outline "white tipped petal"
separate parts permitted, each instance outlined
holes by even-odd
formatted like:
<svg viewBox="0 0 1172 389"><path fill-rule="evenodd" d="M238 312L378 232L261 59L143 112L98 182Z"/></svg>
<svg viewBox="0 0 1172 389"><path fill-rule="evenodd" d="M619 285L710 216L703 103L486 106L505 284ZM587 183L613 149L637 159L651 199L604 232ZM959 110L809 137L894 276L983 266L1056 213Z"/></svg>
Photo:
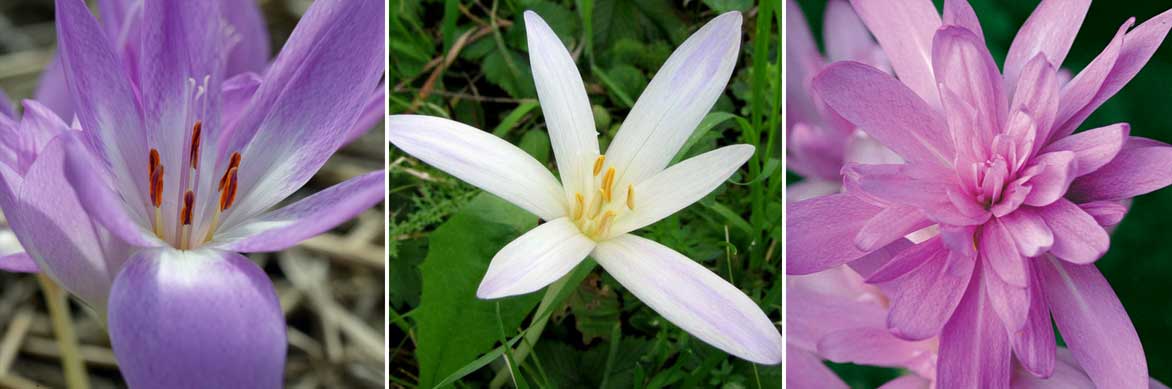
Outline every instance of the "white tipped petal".
<svg viewBox="0 0 1172 389"><path fill-rule="evenodd" d="M552 147L557 163L559 172L566 187L567 199L572 199L573 193L584 192L592 179L592 161L600 153L591 107L579 72L570 54L550 27L534 12L527 10L524 14L526 26L530 62L539 99L548 128Z"/></svg>
<svg viewBox="0 0 1172 389"><path fill-rule="evenodd" d="M390 142L407 153L468 183L491 193L532 213L545 220L553 220L566 214L566 205L561 186L551 173L540 163L517 147L488 133L461 123L442 118L418 115L390 115L387 120L387 135Z"/></svg>
<svg viewBox="0 0 1172 389"><path fill-rule="evenodd" d="M706 268L669 248L650 240L627 234L600 243L592 255L612 276L638 298L665 318L699 339L740 358L763 364L778 364L782 357L782 338L779 331L756 303L738 289Z"/></svg>
<svg viewBox="0 0 1172 389"><path fill-rule="evenodd" d="M567 218L563 217L543 224L528 232L508 244L495 255L477 291L477 297L484 299L499 298L533 292L540 289L564 276L585 258L595 247L595 242L581 234L576 226Z"/></svg>
<svg viewBox="0 0 1172 389"><path fill-rule="evenodd" d="M634 187L634 208L626 215L616 220L615 225L610 228L613 235L618 235L642 228L673 214L701 199L721 185L742 165L753 155L754 146L741 144L725 147L702 154L681 162L649 178Z"/></svg>
<svg viewBox="0 0 1172 389"><path fill-rule="evenodd" d="M740 12L729 12L719 16L708 23L690 37L670 56L640 96L606 152L607 163L619 167L618 182L639 182L664 169L719 97L727 84L739 53L742 18Z"/></svg>

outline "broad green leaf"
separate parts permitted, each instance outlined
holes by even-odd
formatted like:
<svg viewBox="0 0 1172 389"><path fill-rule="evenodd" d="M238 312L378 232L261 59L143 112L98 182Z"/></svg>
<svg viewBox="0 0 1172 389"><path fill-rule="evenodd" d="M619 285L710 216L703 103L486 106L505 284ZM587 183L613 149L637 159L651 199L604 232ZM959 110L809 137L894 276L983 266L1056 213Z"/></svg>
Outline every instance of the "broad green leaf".
<svg viewBox="0 0 1172 389"><path fill-rule="evenodd" d="M703 3L707 5L717 12L722 13L732 11L739 11L744 12L749 10L753 4L753 0L703 0Z"/></svg>
<svg viewBox="0 0 1172 389"><path fill-rule="evenodd" d="M587 279L578 286L568 300L570 311L574 317L575 328L582 334L582 342L588 344L597 339L610 339L614 327L620 320L621 307L616 293L601 282L601 277L592 273Z"/></svg>

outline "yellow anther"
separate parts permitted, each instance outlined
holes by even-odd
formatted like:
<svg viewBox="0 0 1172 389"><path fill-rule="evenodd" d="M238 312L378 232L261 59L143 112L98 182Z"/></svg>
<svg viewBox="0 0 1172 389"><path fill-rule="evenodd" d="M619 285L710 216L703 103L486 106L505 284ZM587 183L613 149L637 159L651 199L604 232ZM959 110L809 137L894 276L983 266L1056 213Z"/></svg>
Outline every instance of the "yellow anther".
<svg viewBox="0 0 1172 389"><path fill-rule="evenodd" d="M580 220L583 214L585 206L584 201L584 196L580 193L575 193L575 202L576 202L573 213L573 220Z"/></svg>
<svg viewBox="0 0 1172 389"><path fill-rule="evenodd" d="M602 200L603 194L601 189L598 189L600 193L592 198L589 209L588 214L589 219L593 220L601 213L602 207Z"/></svg>
<svg viewBox="0 0 1172 389"><path fill-rule="evenodd" d="M629 209L633 210L635 206L635 202L633 185L629 184L627 194L626 200L626 204Z"/></svg>
<svg viewBox="0 0 1172 389"><path fill-rule="evenodd" d="M594 176L598 176L603 166L605 161L605 155L601 155L596 158L596 159L593 166L593 174Z"/></svg>
<svg viewBox="0 0 1172 389"><path fill-rule="evenodd" d="M614 167L610 167L612 168L608 168L602 182L602 190L604 194L604 200L608 203L612 200L612 193L614 182L615 171Z"/></svg>

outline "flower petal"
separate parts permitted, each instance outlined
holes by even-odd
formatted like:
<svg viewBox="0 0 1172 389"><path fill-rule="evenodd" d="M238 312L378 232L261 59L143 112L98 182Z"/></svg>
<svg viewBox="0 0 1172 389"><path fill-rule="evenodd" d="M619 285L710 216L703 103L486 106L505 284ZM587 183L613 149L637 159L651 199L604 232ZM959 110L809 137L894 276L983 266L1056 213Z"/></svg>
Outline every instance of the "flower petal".
<svg viewBox="0 0 1172 389"><path fill-rule="evenodd" d="M181 251L169 249L150 249L134 254L117 277L110 295L109 326L111 342L122 373L131 387L231 387L276 388L282 385L287 344L284 317L273 285L261 269L240 254L211 250Z"/></svg>
<svg viewBox="0 0 1172 389"><path fill-rule="evenodd" d="M999 318L1007 333L1014 334L1021 330L1027 323L1031 301L1028 286L1018 286L1009 284L993 272L991 264L987 261L983 261L984 273L983 279L987 301Z"/></svg>
<svg viewBox="0 0 1172 389"><path fill-rule="evenodd" d="M981 259L988 264L997 278L1013 286L1021 288L1027 286L1027 279L1025 259L1019 251L1014 238L1004 223L998 219L994 219L984 225L979 241Z"/></svg>
<svg viewBox="0 0 1172 389"><path fill-rule="evenodd" d="M213 237L214 247L228 251L249 252L277 251L296 245L302 241L324 232L352 218L383 200L386 186L385 172L380 170L356 177L313 194L290 205L261 215L229 230L222 231Z"/></svg>
<svg viewBox="0 0 1172 389"><path fill-rule="evenodd" d="M1048 61L1057 69L1061 66L1081 26L1090 5L1090 0L1063 1L1059 0L1044 0L1036 8L1018 31L1010 47L1005 61L1004 74L1008 84L1015 85L1025 64L1039 53L1045 54ZM1012 86L1008 90L1014 90Z"/></svg>
<svg viewBox="0 0 1172 389"><path fill-rule="evenodd" d="M232 27L234 42L226 60L226 76L231 76L245 72L263 72L268 65L269 56L271 55L270 40L266 24L258 4L254 2L231 0L220 0L219 8L228 25Z"/></svg>
<svg viewBox="0 0 1172 389"><path fill-rule="evenodd" d="M934 110L902 82L879 70L861 63L845 61L829 65L814 80L814 89L833 110L908 161L923 162L945 166L951 164L953 153L953 144L948 135L948 128L942 117Z"/></svg>
<svg viewBox="0 0 1172 389"><path fill-rule="evenodd" d="M810 352L799 349L787 343L786 350L787 362L785 366L786 372L785 377L785 387L794 388L848 389L851 388L816 356Z"/></svg>
<svg viewBox="0 0 1172 389"><path fill-rule="evenodd" d="M0 269L7 272L30 273L36 273L40 271L35 261L26 253L20 252L21 253L9 254L0 257Z"/></svg>
<svg viewBox="0 0 1172 389"><path fill-rule="evenodd" d="M832 61L845 60L856 60L871 64L877 67L883 65L874 60L882 58L881 49L854 10L846 0L833 0L827 2L824 16L823 35L828 59Z"/></svg>
<svg viewBox="0 0 1172 389"><path fill-rule="evenodd" d="M1073 388L1094 389L1095 385L1085 373L1080 369L1068 350L1064 348L1056 348L1055 356L1057 355L1052 374L1045 378L1041 378L1024 368L1014 370L1011 387L1015 389L1069 389ZM1047 327L1047 331L1053 332L1052 328Z"/></svg>
<svg viewBox="0 0 1172 389"><path fill-rule="evenodd" d="M1052 232L1041 217L1031 208L1023 207L998 219L1016 243L1018 253L1027 258L1036 257L1047 251L1053 245L1054 237Z"/></svg>
<svg viewBox="0 0 1172 389"><path fill-rule="evenodd" d="M387 118L387 135L391 143L411 155L456 177L506 200L546 220L553 220L567 213L562 187L548 170L524 151L505 141L481 130L447 119L416 115L392 115Z"/></svg>
<svg viewBox="0 0 1172 389"><path fill-rule="evenodd" d="M939 335L941 330L952 316L966 290L966 286L971 275L972 261L952 253L939 238L921 244L935 248L923 256L921 266L896 280L891 306L887 321L887 327L895 336L908 340L920 340ZM955 272L949 267L960 267Z"/></svg>
<svg viewBox="0 0 1172 389"><path fill-rule="evenodd" d="M911 342L898 338L883 328L867 328L863 327L844 330L830 333L818 343L818 350L820 355L829 360L839 363L851 363L864 365L897 366L922 354L925 347L922 342Z"/></svg>
<svg viewBox="0 0 1172 389"><path fill-rule="evenodd" d="M1067 83L1063 86L1059 102L1060 106L1054 129L1055 139L1059 139L1074 132L1081 119L1076 123L1067 123L1071 118L1081 112L1095 97L1114 67L1121 51L1127 31L1135 24L1134 18L1130 18L1119 27L1114 37L1103 50L1085 67Z"/></svg>
<svg viewBox="0 0 1172 389"><path fill-rule="evenodd" d="M1147 367L1142 346L1129 317L1108 283L1092 264L1077 265L1048 258L1040 262L1045 294L1056 324L1068 346L1081 367L1100 388L1113 386L1135 388L1145 387L1148 381Z"/></svg>
<svg viewBox="0 0 1172 389"><path fill-rule="evenodd" d="M1086 203L1078 204L1081 209L1093 217L1099 225L1105 227L1117 225L1128 212L1128 206L1124 205L1117 201L1095 201Z"/></svg>
<svg viewBox="0 0 1172 389"><path fill-rule="evenodd" d="M1030 268L1030 284L1028 288L1029 311L1025 326L1018 331L1011 332L1014 352L1024 368L1039 377L1049 377L1055 373L1055 338L1050 316L1050 310L1043 293L1040 269L1035 265Z"/></svg>
<svg viewBox="0 0 1172 389"><path fill-rule="evenodd" d="M973 32L959 26L943 26L934 36L932 49L933 67L947 115L960 115L960 112L950 112L957 103L961 103L975 110L974 122L971 128L962 129L952 128L954 139L957 143L968 139L989 140L995 135L1000 133L1007 114L1007 100L1001 88L1001 75L989 51ZM959 102L949 102L954 97L960 97ZM945 88L953 93L944 93Z"/></svg>
<svg viewBox="0 0 1172 389"><path fill-rule="evenodd" d="M1110 162L1099 169L1074 181L1070 187L1068 197L1077 202L1084 202L1104 200L1122 200L1151 192L1172 184L1172 147L1140 137L1130 137L1116 156Z"/></svg>
<svg viewBox="0 0 1172 389"><path fill-rule="evenodd" d="M343 137L343 144L348 144L354 141L372 129L376 124L385 119L384 111L385 93L385 85L381 82L371 94L366 103L358 120L346 132Z"/></svg>
<svg viewBox="0 0 1172 389"><path fill-rule="evenodd" d="M1110 243L1108 234L1092 217L1073 203L1065 199L1060 199L1046 207L1038 208L1039 215L1044 219L1054 235L1054 244L1049 251L1056 256L1073 263L1084 264L1094 262L1106 252Z"/></svg>
<svg viewBox="0 0 1172 389"><path fill-rule="evenodd" d="M880 212L882 208L863 201L849 194L835 194L815 198L787 205L785 222L787 231L785 244L787 263L786 270L788 274L797 275L808 274L834 267L868 254L857 249L854 240L859 230L865 225L867 220Z"/></svg>
<svg viewBox="0 0 1172 389"><path fill-rule="evenodd" d="M872 251L904 237L912 233L927 227L934 223L926 219L923 214L913 207L894 206L885 209L877 215L868 220L855 238L855 244L861 251Z"/></svg>
<svg viewBox="0 0 1172 389"><path fill-rule="evenodd" d="M542 224L509 243L494 256L484 277L477 291L477 297L484 299L493 299L529 293L542 288L564 276L584 259L596 246L595 242L582 234L577 226L569 218L563 217Z"/></svg>
<svg viewBox="0 0 1172 389"><path fill-rule="evenodd" d="M941 388L1008 388L1011 371L1010 368L1012 357L1007 333L989 303L981 280L982 276L994 276L977 270L970 282L964 297L955 313L944 327L940 339L940 349L938 358L937 385Z"/></svg>
<svg viewBox="0 0 1172 389"><path fill-rule="evenodd" d="M650 240L631 235L623 235L599 244L592 255L614 278L643 302L670 321L694 336L726 352L755 363L776 364L781 362L783 344L780 332L756 303L741 291L706 268L669 248Z"/></svg>
<svg viewBox="0 0 1172 389"><path fill-rule="evenodd" d="M627 202L635 207L627 214L616 220L611 229L611 236L619 235L642 228L673 214L698 201L721 185L742 165L752 156L755 147L748 145L732 145L708 152L681 162L639 183L633 187L634 200Z"/></svg>
<svg viewBox="0 0 1172 389"><path fill-rule="evenodd" d="M810 90L810 81L824 64L822 56L815 42L801 9L794 0L786 0L786 9L784 13L786 25L786 32L785 57L786 65L783 69L786 83L784 83L786 96L786 130L791 131L797 123L815 123L822 117L817 104Z"/></svg>
<svg viewBox="0 0 1172 389"><path fill-rule="evenodd" d="M98 162L76 137L72 132L59 137L62 146L65 150L65 161L62 173L78 194L81 205L90 217L125 242L139 247L157 247L165 244L151 231L147 230L144 224L136 223L128 213L127 206L120 197L120 193L111 187L109 178L103 170L95 171L94 166L98 166Z"/></svg>
<svg viewBox="0 0 1172 389"><path fill-rule="evenodd" d="M676 49L656 74L636 102L606 151L607 163L619 167L618 182L640 182L665 168L713 105L726 87L739 53L742 18L740 12L727 12L708 22Z"/></svg>
<svg viewBox="0 0 1172 389"><path fill-rule="evenodd" d="M1080 132L1076 134L1062 138L1048 145L1043 149L1043 153L1058 151L1074 151L1076 171L1073 176L1080 177L1095 171L1112 161L1120 151L1128 137L1131 127L1126 123L1119 123Z"/></svg>
<svg viewBox="0 0 1172 389"><path fill-rule="evenodd" d="M1063 196L1076 176L1078 167L1076 161L1076 155L1070 151L1055 151L1039 155L1033 159L1032 164L1027 170L1033 170L1035 175L1028 181L1032 188L1025 198L1024 204L1034 206L1044 206L1049 205Z"/></svg>
<svg viewBox="0 0 1172 389"><path fill-rule="evenodd" d="M593 186L594 175L592 171L595 158L600 154L592 110L583 82L576 65L560 39L534 11L526 11L524 15L531 67L543 115L547 124L552 147L568 201L572 200L575 193L587 193Z"/></svg>
<svg viewBox="0 0 1172 389"><path fill-rule="evenodd" d="M933 75L931 48L933 37L941 24L941 18L935 7L930 1L916 0L879 1L851 0L852 5L887 54L895 73L909 88L929 105L938 106L939 100L936 81Z"/></svg>
<svg viewBox="0 0 1172 389"><path fill-rule="evenodd" d="M1013 97L1011 112L1023 112L1035 125L1036 133L1034 137L1031 155L1045 144L1052 130L1059 107L1060 82L1056 68L1047 60L1044 54L1039 53L1029 62L1025 66L1020 76Z"/></svg>
<svg viewBox="0 0 1172 389"><path fill-rule="evenodd" d="M967 0L945 0L943 6L943 24L958 26L968 30L974 34L981 46L985 43L981 26L975 12Z"/></svg>

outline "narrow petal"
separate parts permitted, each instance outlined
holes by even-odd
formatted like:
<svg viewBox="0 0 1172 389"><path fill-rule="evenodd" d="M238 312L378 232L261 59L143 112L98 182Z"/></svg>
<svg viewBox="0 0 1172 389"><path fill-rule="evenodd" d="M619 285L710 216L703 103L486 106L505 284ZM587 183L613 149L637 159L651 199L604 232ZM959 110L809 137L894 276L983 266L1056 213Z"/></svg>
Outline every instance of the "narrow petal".
<svg viewBox="0 0 1172 389"><path fill-rule="evenodd" d="M827 55L831 61L846 60L856 60L866 62L878 67L880 64L868 62L881 54L879 47L861 20L846 0L833 0L826 3L823 30Z"/></svg>
<svg viewBox="0 0 1172 389"><path fill-rule="evenodd" d="M897 366L924 353L925 342L911 342L898 338L883 328L855 328L834 332L823 338L818 344L818 350L820 355L829 360L839 363L851 363L864 365Z"/></svg>
<svg viewBox="0 0 1172 389"><path fill-rule="evenodd" d="M783 344L780 332L756 303L741 291L706 268L671 249L649 240L631 235L623 235L599 244L592 255L614 278L643 302L670 321L696 337L726 352L755 363L776 364L781 362Z"/></svg>
<svg viewBox="0 0 1172 389"><path fill-rule="evenodd" d="M941 24L941 18L932 2L924 0L901 0L880 2L860 0L850 1L860 17L871 31L888 56L896 75L916 94L933 106L939 106L939 100L936 82L933 76L931 48L933 37Z"/></svg>
<svg viewBox="0 0 1172 389"><path fill-rule="evenodd" d="M484 277L477 291L477 297L484 299L494 299L533 292L546 286L564 276L584 259L596 246L595 242L583 235L575 224L567 218L563 217L543 224L521 236L504 247L494 256Z"/></svg>
<svg viewBox="0 0 1172 389"><path fill-rule="evenodd" d="M1090 0L1065 1L1061 0L1043 0L1018 31L1010 47L1005 62L1004 70L1005 78L1011 86L1016 84L1018 77L1026 63L1039 53L1045 54L1048 61L1056 68L1061 66L1081 26L1090 5Z"/></svg>
<svg viewBox="0 0 1172 389"><path fill-rule="evenodd" d="M532 213L545 220L553 220L567 213L562 187L547 169L525 152L503 140L481 130L453 121L435 117L411 115L393 115L387 118L387 135L391 143L413 156L479 188L483 189Z"/></svg>
<svg viewBox="0 0 1172 389"><path fill-rule="evenodd" d="M1124 205L1117 201L1095 201L1086 203L1078 204L1081 209L1093 217L1100 226L1107 227L1117 225L1128 212L1128 206Z"/></svg>
<svg viewBox="0 0 1172 389"><path fill-rule="evenodd" d="M1109 244L1109 237L1106 231L1088 214L1073 203L1065 199L1061 199L1046 207L1038 208L1038 214L1044 219L1054 235L1054 243L1050 250L1055 256L1077 264L1085 264L1093 262L1103 255L1107 251Z"/></svg>
<svg viewBox="0 0 1172 389"><path fill-rule="evenodd" d="M1040 269L1036 266L1030 266L1031 281L1029 287L1029 311L1027 320L1024 327L1019 331L1010 333L1013 339L1013 351L1025 369L1039 377L1046 378L1056 373L1055 366L1055 355L1056 349L1054 332L1050 318L1050 309L1043 292Z"/></svg>
<svg viewBox="0 0 1172 389"><path fill-rule="evenodd" d="M823 59L803 14L794 0L786 0L786 9L784 13L786 30L785 58L786 64L783 69L786 83L784 83L786 96L785 107L787 114L785 119L787 131L792 130L797 123L814 123L822 116L811 92L810 83L817 72L824 66Z"/></svg>
<svg viewBox="0 0 1172 389"><path fill-rule="evenodd" d="M785 366L786 371L785 386L791 388L814 388L837 389L847 389L851 388L815 355L787 344L786 349L787 362Z"/></svg>
<svg viewBox="0 0 1172 389"><path fill-rule="evenodd" d="M733 145L714 150L681 162L661 172L634 186L633 193L636 198L628 204L634 204L634 208L626 215L618 219L611 228L611 235L618 235L642 228L681 210L702 198L722 184L742 165L752 156L755 147L748 145Z"/></svg>
<svg viewBox="0 0 1172 389"><path fill-rule="evenodd" d="M1107 282L1092 264L1081 265L1066 263L1049 257L1040 263L1045 294L1056 324L1068 346L1081 367L1099 388L1115 386L1136 388L1145 387L1148 381L1147 367L1142 346L1127 313Z"/></svg>
<svg viewBox="0 0 1172 389"><path fill-rule="evenodd" d="M1079 202L1106 200L1122 200L1148 193L1172 184L1172 147L1164 144L1137 137L1130 137L1116 156L1108 163L1090 174L1080 177L1073 182L1069 191L1069 197L1073 200Z"/></svg>
<svg viewBox="0 0 1172 389"><path fill-rule="evenodd" d="M182 251L167 249L152 249L136 253L118 275L110 295L109 328L111 342L122 373L131 387L231 387L276 388L282 385L287 344L284 317L273 285L262 270L240 254L210 250Z"/></svg>
<svg viewBox="0 0 1172 389"><path fill-rule="evenodd" d="M1055 151L1040 155L1034 158L1031 166L1027 167L1027 171L1033 171L1035 175L1028 181L1032 188L1025 198L1024 204L1034 206L1045 206L1054 202L1063 196L1076 176L1078 168L1075 153L1071 151Z"/></svg>
<svg viewBox="0 0 1172 389"><path fill-rule="evenodd" d="M1039 53L1029 62L1025 66L1020 76L1013 97L1011 112L1024 112L1034 122L1036 130L1034 137L1034 145L1030 151L1036 151L1044 145L1049 136L1057 116L1060 102L1059 94L1061 89L1057 70L1046 58L1045 54Z"/></svg>
<svg viewBox="0 0 1172 389"><path fill-rule="evenodd" d="M959 258L946 248L941 240L933 240L934 251L922 258L923 265L895 281L895 290L887 322L888 329L898 337L909 340L920 340L938 336L960 302L971 277L972 262L964 258ZM952 272L951 266L963 267L960 271Z"/></svg>
<svg viewBox="0 0 1172 389"><path fill-rule="evenodd" d="M993 276L978 271L969 284L963 300L950 321L944 327L940 339L940 350L938 358L937 385L942 388L1008 388L1011 372L1010 368L1012 359L1008 336L988 301L981 280L981 276Z"/></svg>
<svg viewBox="0 0 1172 389"><path fill-rule="evenodd" d="M67 82L63 65L59 53L57 53L45 68L40 77L33 95L35 100L49 107L60 116L70 118L74 117L75 113L74 105Z"/></svg>
<svg viewBox="0 0 1172 389"><path fill-rule="evenodd" d="M814 89L832 109L908 161L947 165L952 161L953 147L946 124L939 114L900 81L885 73L872 67L855 62L838 62L827 67L814 79Z"/></svg>
<svg viewBox="0 0 1172 389"><path fill-rule="evenodd" d="M349 220L383 200L386 186L385 172L380 170L356 177L316 193L285 207L263 214L256 218L214 236L215 247L227 251L250 252L279 251L297 244L305 240L329 230L338 225Z"/></svg>
<svg viewBox="0 0 1172 389"><path fill-rule="evenodd" d="M606 152L607 163L619 167L620 173L615 179L620 182L639 182L664 169L725 89L739 53L742 18L740 12L727 12L708 22L676 49L646 87L612 141Z"/></svg>
<svg viewBox="0 0 1172 389"><path fill-rule="evenodd" d="M377 124L381 121L385 119L384 109L385 95L385 85L381 83L373 91L365 104L359 119L346 132L343 137L344 139L343 144L349 144L368 132Z"/></svg>
<svg viewBox="0 0 1172 389"><path fill-rule="evenodd" d="M1041 217L1031 208L1023 207L998 219L1016 244L1018 252L1026 258L1036 257L1047 251L1053 245L1054 237L1052 232Z"/></svg>
<svg viewBox="0 0 1172 389"><path fill-rule="evenodd" d="M982 47L985 42L982 29L976 14L967 0L945 0L943 7L943 24L959 26L972 32L978 40Z"/></svg>
<svg viewBox="0 0 1172 389"><path fill-rule="evenodd" d="M1061 128L1054 128L1056 138L1073 133L1083 119L1079 119L1077 123L1068 123L1072 117L1079 114L1096 96L1114 67L1122 49L1127 30L1134 26L1135 18L1130 18L1120 26L1115 35L1101 53L1097 55L1094 59L1067 83L1063 87L1061 93L1060 108L1055 125Z"/></svg>
<svg viewBox="0 0 1172 389"><path fill-rule="evenodd" d="M786 273L797 275L808 274L834 267L866 255L854 245L854 238L867 221L883 209L847 194L833 194L787 205L786 227L788 232L785 245L787 262Z"/></svg>
<svg viewBox="0 0 1172 389"><path fill-rule="evenodd" d="M543 116L549 129L549 134L561 179L565 187L567 199L572 200L575 193L586 193L593 185L594 176L592 171L594 159L600 154L591 105L576 65L562 42L549 26L534 11L526 11L524 15L530 62Z"/></svg>
<svg viewBox="0 0 1172 389"><path fill-rule="evenodd" d="M35 273L40 271L35 261L27 253L21 252L20 253L10 254L0 256L0 269L7 272L30 273Z"/></svg>
<svg viewBox="0 0 1172 389"><path fill-rule="evenodd" d="M16 112L13 105L13 101L9 97L1 88L0 90L0 114L7 117L11 119L16 118Z"/></svg>
<svg viewBox="0 0 1172 389"><path fill-rule="evenodd" d="M1009 284L993 271L991 264L987 261L983 261L984 274L982 278L988 303L993 309L1008 334L1014 334L1021 330L1027 324L1031 301L1028 286L1019 286Z"/></svg>
<svg viewBox="0 0 1172 389"><path fill-rule="evenodd" d="M263 72L267 66L271 54L270 41L267 26L257 3L245 1L229 0L220 0L219 7L223 16L232 29L234 42L227 57L226 70L225 75L230 76L245 72Z"/></svg>
<svg viewBox="0 0 1172 389"><path fill-rule="evenodd" d="M1010 231L1000 219L994 219L984 225L979 243L981 257L990 267L996 277L1011 285L1021 288L1027 286L1027 277L1025 259L1019 251L1015 240Z"/></svg>
<svg viewBox="0 0 1172 389"><path fill-rule="evenodd" d="M1130 126L1126 123L1119 123L1107 126L1084 131L1057 140L1044 148L1043 153L1058 151L1069 151L1074 152L1076 170L1073 176L1078 177L1086 175L1099 169L1113 160L1120 151L1129 136Z"/></svg>
<svg viewBox="0 0 1172 389"><path fill-rule="evenodd" d="M947 101L955 96L960 98L960 102L975 110L975 128L967 129L953 129L955 139L959 142L965 139L991 139L995 135L1002 132L1001 127L1006 120L1007 102L1005 95L1002 91L1001 75L989 51L973 32L961 27L953 26L944 26L935 35L933 42L933 67L937 81L942 89L942 96L947 115L958 115L960 112L947 112L956 104ZM953 93L943 93L944 88Z"/></svg>
<svg viewBox="0 0 1172 389"><path fill-rule="evenodd" d="M896 280L921 267L930 261L941 258L946 258L945 253L941 253L941 239L931 239L908 247L891 256L891 258L872 272L866 275L866 282L870 284L881 284Z"/></svg>
<svg viewBox="0 0 1172 389"><path fill-rule="evenodd" d="M915 208L896 206L887 208L877 215L868 220L855 238L855 244L862 251L872 251L904 237L914 232L934 224Z"/></svg>
<svg viewBox="0 0 1172 389"><path fill-rule="evenodd" d="M142 247L157 247L165 244L154 233L132 219L127 209L137 205L127 205L111 185L111 181L104 171L95 171L94 167L99 163L82 144L75 134L70 133L59 137L62 146L65 150L65 165L62 173L79 195L79 199L89 216L127 243Z"/></svg>

